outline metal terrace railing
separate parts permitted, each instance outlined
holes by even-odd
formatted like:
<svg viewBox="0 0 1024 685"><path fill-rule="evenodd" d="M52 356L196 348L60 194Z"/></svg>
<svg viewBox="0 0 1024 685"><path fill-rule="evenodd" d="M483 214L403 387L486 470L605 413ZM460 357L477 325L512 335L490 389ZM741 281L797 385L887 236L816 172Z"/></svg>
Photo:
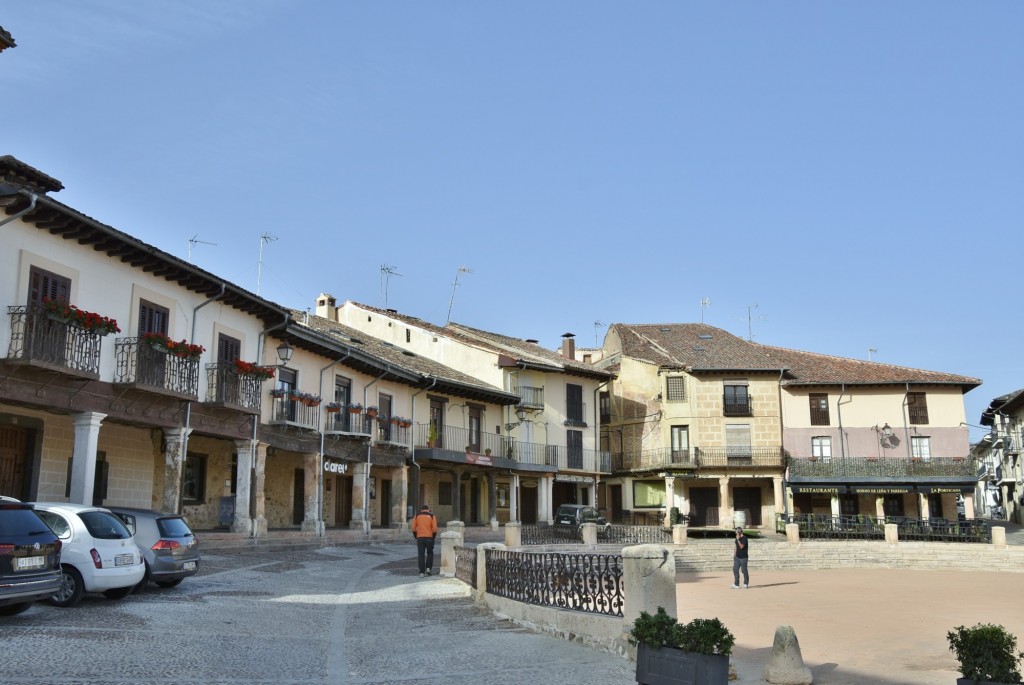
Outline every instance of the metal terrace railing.
<svg viewBox="0 0 1024 685"><path fill-rule="evenodd" d="M49 366L81 374L98 375L99 371L101 343L102 336L98 333L84 329L66 322L49 318L41 308L29 308L25 306L8 306L8 312L11 318L11 334L7 356L8 360Z"/></svg>
<svg viewBox="0 0 1024 685"><path fill-rule="evenodd" d="M205 402L231 405L257 411L261 408L262 388L263 381L252 375L241 375L236 372L234 364L215 363L206 365L207 379L207 392Z"/></svg>
<svg viewBox="0 0 1024 685"><path fill-rule="evenodd" d="M199 382L199 359L195 357L183 357L168 351L158 349L133 337L131 338L120 338L115 341L116 368L114 380L115 384L126 385L155 390L161 390L181 396L197 398Z"/></svg>
<svg viewBox="0 0 1024 685"><path fill-rule="evenodd" d="M538 605L611 616L623 617L624 592L622 555L608 554L538 553L488 549L484 550L488 593L516 601Z"/></svg>

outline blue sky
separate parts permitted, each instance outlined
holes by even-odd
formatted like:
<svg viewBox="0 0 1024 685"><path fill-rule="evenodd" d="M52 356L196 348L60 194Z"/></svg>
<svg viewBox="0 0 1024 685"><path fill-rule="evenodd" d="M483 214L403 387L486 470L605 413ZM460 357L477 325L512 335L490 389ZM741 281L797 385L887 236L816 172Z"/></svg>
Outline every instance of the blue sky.
<svg viewBox="0 0 1024 685"><path fill-rule="evenodd" d="M211 1L9 0L0 18L19 46L0 55L0 85L4 93L0 149L62 180L59 200L184 259L192 246L192 262L255 292L262 234L278 237L264 246L260 295L289 306L309 308L320 291L377 306L386 304L381 267L393 267L386 305L436 323L451 320L556 346L565 331L590 347L609 323L679 322L703 320L766 344L831 354L876 361L980 377L986 383L965 397L970 424L993 397L1024 387L1024 361L1018 350L1024 328L1012 287L1024 234L1024 3L1015 1L799 2L469 2Z"/></svg>

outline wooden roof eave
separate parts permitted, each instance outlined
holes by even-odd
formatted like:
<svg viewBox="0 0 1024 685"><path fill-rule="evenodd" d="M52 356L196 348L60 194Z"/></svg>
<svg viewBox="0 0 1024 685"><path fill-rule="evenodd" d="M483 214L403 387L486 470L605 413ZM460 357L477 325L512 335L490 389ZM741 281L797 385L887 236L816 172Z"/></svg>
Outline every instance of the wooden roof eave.
<svg viewBox="0 0 1024 685"><path fill-rule="evenodd" d="M217 300L260 319L267 325L277 324L288 311L241 288L111 227L103 224L43 195L37 195L36 209L20 218L25 222L66 240L73 240L84 246L91 246L96 250L155 276L176 283L186 289L206 297L215 297L224 287L224 294ZM25 202L8 204L7 213L13 214L28 206L27 197Z"/></svg>

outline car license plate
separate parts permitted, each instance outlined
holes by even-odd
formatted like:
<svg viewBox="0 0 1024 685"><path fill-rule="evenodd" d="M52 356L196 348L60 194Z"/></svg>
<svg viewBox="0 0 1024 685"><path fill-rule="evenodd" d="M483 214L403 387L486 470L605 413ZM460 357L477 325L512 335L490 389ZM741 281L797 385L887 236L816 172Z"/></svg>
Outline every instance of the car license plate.
<svg viewBox="0 0 1024 685"><path fill-rule="evenodd" d="M26 557L16 558L15 570L25 570L45 567L45 556L32 556L30 557Z"/></svg>
<svg viewBox="0 0 1024 685"><path fill-rule="evenodd" d="M187 571L191 571L196 569L196 561L188 561L183 563L183 569Z"/></svg>
<svg viewBox="0 0 1024 685"><path fill-rule="evenodd" d="M133 565L135 561L134 554L122 554L115 557L115 566L122 566Z"/></svg>

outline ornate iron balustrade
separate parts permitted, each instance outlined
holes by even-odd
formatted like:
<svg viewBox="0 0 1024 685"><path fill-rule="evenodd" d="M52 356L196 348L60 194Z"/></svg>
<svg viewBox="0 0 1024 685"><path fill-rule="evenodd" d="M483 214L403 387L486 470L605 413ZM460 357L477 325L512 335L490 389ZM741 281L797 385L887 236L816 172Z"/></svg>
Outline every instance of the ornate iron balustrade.
<svg viewBox="0 0 1024 685"><path fill-rule="evenodd" d="M723 416L752 416L752 402L749 398L745 400L741 399L737 399L723 398Z"/></svg>
<svg viewBox="0 0 1024 685"><path fill-rule="evenodd" d="M252 375L241 375L236 372L234 364L217 364L206 364L207 380L207 391L206 402L232 405L258 412L261 406L262 388L262 380Z"/></svg>
<svg viewBox="0 0 1024 685"><path fill-rule="evenodd" d="M794 523L798 525L801 540L877 540L884 539L885 523L896 524L898 539L903 540L979 543L991 543L991 530L988 520L964 520L954 521L938 518L923 519L889 516L883 519L863 514L834 517L820 514L778 514L776 520L776 532L785 533L786 523Z"/></svg>
<svg viewBox="0 0 1024 685"><path fill-rule="evenodd" d="M753 447L744 449L725 447L708 448L696 447L694 450L697 467L782 467L788 452L780 447Z"/></svg>
<svg viewBox="0 0 1024 685"><path fill-rule="evenodd" d="M688 450L673 450L665 448L642 450L638 453L619 455L615 457L619 465L619 470L643 470L668 467L687 467L696 468L697 464L693 454Z"/></svg>
<svg viewBox="0 0 1024 685"><path fill-rule="evenodd" d="M599 543L631 545L642 544L669 544L673 542L672 531L659 526L623 525L611 525L605 535L599 535Z"/></svg>
<svg viewBox="0 0 1024 685"><path fill-rule="evenodd" d="M181 357L140 342L140 338L120 338L115 341L116 368L114 383L164 391L185 397L197 398L199 382L199 359Z"/></svg>
<svg viewBox="0 0 1024 685"><path fill-rule="evenodd" d="M597 467L603 473L611 473L611 455L607 452L585 449L568 450L565 446L548 445L518 441L508 436L481 432L473 434L467 429L446 426L433 440L429 439L430 433L428 424L417 424L415 428L415 447L441 449L462 454L468 445L474 453L485 453L490 448L492 456L510 459L523 464L546 465L565 470L577 470L593 473Z"/></svg>
<svg viewBox="0 0 1024 685"><path fill-rule="evenodd" d="M603 473L610 473L611 463L611 456L609 452L587 449L570 449L564 446L556 445L545 445L546 455L546 463L551 466L555 466L560 470L577 470L592 473L599 469L605 469Z"/></svg>
<svg viewBox="0 0 1024 685"><path fill-rule="evenodd" d="M297 400L290 399L287 395L283 397L272 397L273 402L270 423L276 425L285 425L319 431L321 406L309 406Z"/></svg>
<svg viewBox="0 0 1024 685"><path fill-rule="evenodd" d="M488 593L519 602L611 616L623 617L623 591L622 555L542 553L517 552L502 550L488 549L484 551Z"/></svg>
<svg viewBox="0 0 1024 685"><path fill-rule="evenodd" d="M521 541L523 545L575 544L583 544L582 532L574 526L534 525L522 525L521 530Z"/></svg>
<svg viewBox="0 0 1024 685"><path fill-rule="evenodd" d="M895 456L891 457L850 457L842 458L832 457L828 459L793 458L787 459L791 477L879 477L936 476L963 477L972 480L976 478L978 465L975 460L958 457L932 457L928 460Z"/></svg>
<svg viewBox="0 0 1024 685"><path fill-rule="evenodd" d="M41 308L29 308L25 306L9 306L8 311L11 318L11 335L7 356L8 360L56 367L75 373L98 376L102 335L70 324L66 322L49 318Z"/></svg>
<svg viewBox="0 0 1024 685"><path fill-rule="evenodd" d="M459 580L465 582L475 589L477 588L477 550L475 547L457 546L455 548L456 561L455 568L455 577Z"/></svg>
<svg viewBox="0 0 1024 685"><path fill-rule="evenodd" d="M354 414L343 409L338 412L328 412L326 416L324 432L334 434L353 434L371 436L374 426L374 419L364 414Z"/></svg>

